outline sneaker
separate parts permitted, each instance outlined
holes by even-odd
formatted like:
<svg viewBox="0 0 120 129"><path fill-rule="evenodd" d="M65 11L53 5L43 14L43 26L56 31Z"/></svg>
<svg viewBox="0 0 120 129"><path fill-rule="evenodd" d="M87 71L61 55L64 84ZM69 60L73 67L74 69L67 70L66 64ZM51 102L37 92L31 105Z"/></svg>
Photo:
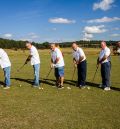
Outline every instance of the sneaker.
<svg viewBox="0 0 120 129"><path fill-rule="evenodd" d="M8 90L6 89L10 89L10 87L8 86L7 86L2 89Z"/></svg>
<svg viewBox="0 0 120 129"><path fill-rule="evenodd" d="M59 85L58 88L59 89L64 89L64 86L63 85Z"/></svg>
<svg viewBox="0 0 120 129"><path fill-rule="evenodd" d="M54 85L54 86L58 87L60 84L56 82Z"/></svg>
<svg viewBox="0 0 120 129"><path fill-rule="evenodd" d="M79 88L81 89L85 89L87 87L85 86L80 85Z"/></svg>
<svg viewBox="0 0 120 129"><path fill-rule="evenodd" d="M110 91L111 90L110 87L106 87L105 86L104 91Z"/></svg>
<svg viewBox="0 0 120 129"><path fill-rule="evenodd" d="M39 88L39 86L34 85L31 87L35 88Z"/></svg>

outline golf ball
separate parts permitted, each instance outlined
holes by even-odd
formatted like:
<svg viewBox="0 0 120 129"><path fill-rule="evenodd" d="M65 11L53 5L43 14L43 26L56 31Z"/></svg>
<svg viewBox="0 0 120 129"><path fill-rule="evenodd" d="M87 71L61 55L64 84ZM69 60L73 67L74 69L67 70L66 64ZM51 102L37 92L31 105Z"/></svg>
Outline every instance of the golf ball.
<svg viewBox="0 0 120 129"><path fill-rule="evenodd" d="M88 88L89 91L90 89L90 87L86 87Z"/></svg>
<svg viewBox="0 0 120 129"><path fill-rule="evenodd" d="M18 85L21 87L23 85Z"/></svg>
<svg viewBox="0 0 120 129"><path fill-rule="evenodd" d="M43 90L43 88L41 87L39 87L39 90Z"/></svg>
<svg viewBox="0 0 120 129"><path fill-rule="evenodd" d="M71 87L67 87L67 89L71 89Z"/></svg>

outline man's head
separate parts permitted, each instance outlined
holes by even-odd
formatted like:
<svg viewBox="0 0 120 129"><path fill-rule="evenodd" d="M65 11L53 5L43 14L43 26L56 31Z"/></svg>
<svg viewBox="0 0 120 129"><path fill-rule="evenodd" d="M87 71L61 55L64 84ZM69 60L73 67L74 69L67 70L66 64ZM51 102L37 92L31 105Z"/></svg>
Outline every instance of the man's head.
<svg viewBox="0 0 120 129"><path fill-rule="evenodd" d="M26 42L26 48L31 49L32 45L32 43L30 42Z"/></svg>
<svg viewBox="0 0 120 129"><path fill-rule="evenodd" d="M54 51L56 47L55 44L56 43L51 43L50 46L51 50Z"/></svg>
<svg viewBox="0 0 120 129"><path fill-rule="evenodd" d="M106 43L107 42L103 41L101 43L101 48L104 49L105 49L106 45Z"/></svg>
<svg viewBox="0 0 120 129"><path fill-rule="evenodd" d="M76 51L78 46L75 42L73 43L72 44L72 49Z"/></svg>
<svg viewBox="0 0 120 129"><path fill-rule="evenodd" d="M120 40L118 43L118 47L120 47Z"/></svg>

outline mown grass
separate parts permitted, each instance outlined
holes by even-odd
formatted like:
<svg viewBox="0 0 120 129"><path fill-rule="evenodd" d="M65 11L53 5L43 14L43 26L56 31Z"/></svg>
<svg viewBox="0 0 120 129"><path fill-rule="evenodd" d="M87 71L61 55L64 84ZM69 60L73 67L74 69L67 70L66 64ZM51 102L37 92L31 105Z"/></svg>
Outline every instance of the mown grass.
<svg viewBox="0 0 120 129"><path fill-rule="evenodd" d="M87 81L91 88L90 90L85 89L81 90L75 87L75 82L70 81L72 77L73 69L72 60L71 49L63 49L64 53L66 67L65 65L65 89L61 90L52 87L55 79L52 71L47 81L49 84L44 84L44 90L33 89L30 83L33 78L33 71L32 66L28 65L19 73L15 71L23 64L28 54L28 50L24 53L21 51L16 51L7 50L11 60L12 64L12 71L11 76L12 86L10 90L4 90L0 87L0 129L119 129L120 127L120 79L120 62L117 56L112 56L112 71L111 76L112 90L108 92L104 92L103 90L98 88L97 85L101 82L100 73L100 69L97 74L95 80L93 84L90 83L93 77L95 71L95 67L97 55L100 51L97 49L84 49L87 55L88 71L87 77ZM43 50L39 51L41 58L41 80L43 80L48 72L49 71L50 59L49 50ZM0 82L4 81L2 69L0 70ZM67 86L71 86L72 89L70 90L67 89ZM74 79L76 81L76 75ZM22 85L22 87L19 86Z"/></svg>

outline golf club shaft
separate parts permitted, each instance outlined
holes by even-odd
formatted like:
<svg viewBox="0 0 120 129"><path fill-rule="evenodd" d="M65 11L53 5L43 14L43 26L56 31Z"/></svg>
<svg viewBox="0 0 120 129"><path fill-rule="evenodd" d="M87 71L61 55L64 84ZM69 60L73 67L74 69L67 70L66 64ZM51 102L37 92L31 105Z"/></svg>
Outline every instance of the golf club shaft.
<svg viewBox="0 0 120 129"><path fill-rule="evenodd" d="M74 67L74 73L73 71L72 81L73 81L76 70L76 67Z"/></svg>
<svg viewBox="0 0 120 129"><path fill-rule="evenodd" d="M16 71L20 71L26 64L25 63Z"/></svg>
<svg viewBox="0 0 120 129"><path fill-rule="evenodd" d="M52 68L51 68L48 73L45 79L46 80L49 76L52 70Z"/></svg>
<svg viewBox="0 0 120 129"><path fill-rule="evenodd" d="M94 80L99 67L97 67L93 78L92 81L93 83Z"/></svg>
<svg viewBox="0 0 120 129"><path fill-rule="evenodd" d="M41 87L43 87L46 82L46 81L48 78L52 70L52 68L51 68L48 73L45 79L45 81Z"/></svg>

